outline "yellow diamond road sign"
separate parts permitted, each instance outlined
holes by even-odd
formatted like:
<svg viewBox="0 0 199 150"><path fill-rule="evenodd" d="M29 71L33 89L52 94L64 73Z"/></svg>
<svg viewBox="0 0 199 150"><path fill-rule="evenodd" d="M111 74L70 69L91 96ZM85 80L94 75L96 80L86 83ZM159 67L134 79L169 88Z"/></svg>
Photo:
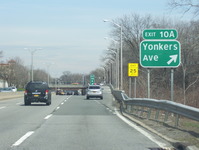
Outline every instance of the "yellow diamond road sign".
<svg viewBox="0 0 199 150"><path fill-rule="evenodd" d="M137 77L138 75L138 63L128 63L128 76L131 77Z"/></svg>

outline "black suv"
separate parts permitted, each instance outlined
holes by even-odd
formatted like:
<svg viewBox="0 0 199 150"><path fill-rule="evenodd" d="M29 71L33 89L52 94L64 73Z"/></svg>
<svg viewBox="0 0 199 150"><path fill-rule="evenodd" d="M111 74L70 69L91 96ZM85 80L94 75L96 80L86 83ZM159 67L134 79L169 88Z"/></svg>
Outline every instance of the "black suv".
<svg viewBox="0 0 199 150"><path fill-rule="evenodd" d="M43 102L47 104L45 105L50 105L51 103L51 91L47 83L42 81L32 81L28 83L25 88L24 99L24 104L27 105L31 105L31 102Z"/></svg>

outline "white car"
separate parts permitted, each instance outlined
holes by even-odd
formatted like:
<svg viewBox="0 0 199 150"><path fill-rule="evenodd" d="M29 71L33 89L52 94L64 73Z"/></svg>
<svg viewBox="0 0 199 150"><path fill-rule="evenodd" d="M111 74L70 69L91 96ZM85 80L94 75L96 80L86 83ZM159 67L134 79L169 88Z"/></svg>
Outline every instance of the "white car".
<svg viewBox="0 0 199 150"><path fill-rule="evenodd" d="M9 87L11 88L13 92L17 92L17 88L13 86L14 87Z"/></svg>
<svg viewBox="0 0 199 150"><path fill-rule="evenodd" d="M91 85L89 86L88 87L86 97L87 99L92 98L98 98L103 99L103 91L101 90L103 90L100 85Z"/></svg>

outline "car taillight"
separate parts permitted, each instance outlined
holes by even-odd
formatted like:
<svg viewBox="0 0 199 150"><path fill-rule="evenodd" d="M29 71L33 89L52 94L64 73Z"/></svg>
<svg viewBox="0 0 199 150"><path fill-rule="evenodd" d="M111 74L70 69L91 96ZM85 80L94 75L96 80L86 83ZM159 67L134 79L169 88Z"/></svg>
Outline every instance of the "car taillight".
<svg viewBox="0 0 199 150"><path fill-rule="evenodd" d="M45 92L46 96L47 95L49 91L47 89Z"/></svg>
<svg viewBox="0 0 199 150"><path fill-rule="evenodd" d="M25 89L24 94L27 95L28 91L26 90Z"/></svg>

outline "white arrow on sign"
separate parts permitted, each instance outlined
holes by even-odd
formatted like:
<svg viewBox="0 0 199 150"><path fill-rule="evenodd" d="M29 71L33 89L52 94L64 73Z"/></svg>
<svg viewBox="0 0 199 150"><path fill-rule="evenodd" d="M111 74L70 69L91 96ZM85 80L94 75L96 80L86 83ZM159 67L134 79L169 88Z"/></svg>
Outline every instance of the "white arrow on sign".
<svg viewBox="0 0 199 150"><path fill-rule="evenodd" d="M174 61L175 63L177 60L178 55L170 55L170 59L171 58L167 63L168 65L172 64L170 63Z"/></svg>

